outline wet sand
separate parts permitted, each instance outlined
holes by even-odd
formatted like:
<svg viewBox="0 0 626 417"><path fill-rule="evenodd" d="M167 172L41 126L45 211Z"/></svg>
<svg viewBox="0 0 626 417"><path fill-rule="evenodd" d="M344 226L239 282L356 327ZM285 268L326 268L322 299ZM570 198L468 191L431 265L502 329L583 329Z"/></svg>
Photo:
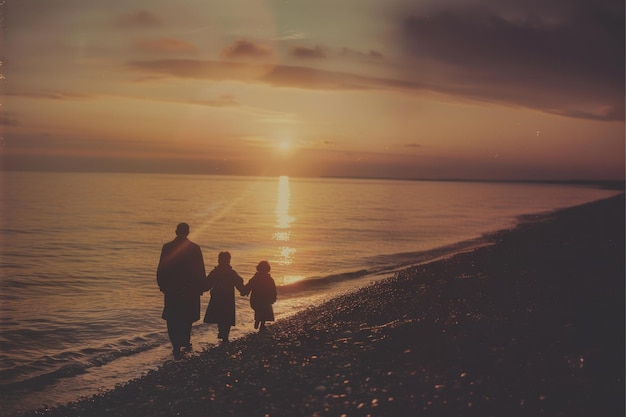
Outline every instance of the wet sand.
<svg viewBox="0 0 626 417"><path fill-rule="evenodd" d="M54 416L421 416L624 416L624 365L625 295L624 194L617 197L547 215L529 217L516 230L495 235L493 245L402 271L397 276L356 291L272 324L268 332L254 334L162 366L159 370L100 395L63 406L24 414Z"/></svg>

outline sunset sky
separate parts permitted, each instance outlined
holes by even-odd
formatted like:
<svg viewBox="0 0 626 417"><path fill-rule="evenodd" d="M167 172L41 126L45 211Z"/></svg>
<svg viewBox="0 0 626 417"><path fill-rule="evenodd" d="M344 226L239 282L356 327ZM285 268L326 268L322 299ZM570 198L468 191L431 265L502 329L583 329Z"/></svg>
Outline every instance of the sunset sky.
<svg viewBox="0 0 626 417"><path fill-rule="evenodd" d="M76 170L264 175L469 179L624 179L624 1L620 0L265 0L124 0L8 0L3 3L1 147L3 169Z"/></svg>

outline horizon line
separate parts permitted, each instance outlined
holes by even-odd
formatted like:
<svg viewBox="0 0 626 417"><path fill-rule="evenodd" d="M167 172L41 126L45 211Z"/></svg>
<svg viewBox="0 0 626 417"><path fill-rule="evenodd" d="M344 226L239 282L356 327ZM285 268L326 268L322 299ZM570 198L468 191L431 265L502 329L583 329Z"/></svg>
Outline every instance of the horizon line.
<svg viewBox="0 0 626 417"><path fill-rule="evenodd" d="M194 175L217 176L242 177L278 178L284 176L291 178L347 179L360 180L412 181L435 182L462 182L517 183L552 184L579 185L597 186L617 190L626 190L626 179L583 179L579 178L559 179L522 179L458 178L453 177L447 178L403 177L360 176L332 175L292 176L283 174L279 175L254 175L246 174L191 172L170 172L146 170L140 170L136 171L128 170L100 170L68 169L64 170L54 169L4 169L0 168L0 173L5 172L29 172L52 173L99 173L122 174L145 174L168 175Z"/></svg>

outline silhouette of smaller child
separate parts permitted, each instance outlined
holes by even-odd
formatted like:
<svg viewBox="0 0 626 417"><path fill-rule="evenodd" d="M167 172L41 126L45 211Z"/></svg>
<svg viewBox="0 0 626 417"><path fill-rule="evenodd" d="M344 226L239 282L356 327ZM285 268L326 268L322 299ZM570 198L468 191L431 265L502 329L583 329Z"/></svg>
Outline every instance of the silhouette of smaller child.
<svg viewBox="0 0 626 417"><path fill-rule="evenodd" d="M257 271L245 286L242 295L250 294L250 304L254 312L254 319L255 321L254 328L260 331L266 330L265 322L270 321L274 321L274 314L272 304L276 303L277 293L275 282L269 273L271 268L267 261L260 261L256 268Z"/></svg>

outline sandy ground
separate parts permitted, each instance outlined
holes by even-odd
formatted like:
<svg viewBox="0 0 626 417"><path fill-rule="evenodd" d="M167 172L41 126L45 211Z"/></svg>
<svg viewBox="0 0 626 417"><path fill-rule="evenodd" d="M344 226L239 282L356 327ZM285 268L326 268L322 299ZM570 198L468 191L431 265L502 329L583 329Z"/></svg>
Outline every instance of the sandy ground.
<svg viewBox="0 0 626 417"><path fill-rule="evenodd" d="M625 249L624 244L624 195L546 216L531 216L516 230L495 235L494 245L403 271L397 276L333 300L273 324L267 333L257 333L179 360L106 393L57 408L32 412L24 415L69 416L447 416L624 416Z"/></svg>

